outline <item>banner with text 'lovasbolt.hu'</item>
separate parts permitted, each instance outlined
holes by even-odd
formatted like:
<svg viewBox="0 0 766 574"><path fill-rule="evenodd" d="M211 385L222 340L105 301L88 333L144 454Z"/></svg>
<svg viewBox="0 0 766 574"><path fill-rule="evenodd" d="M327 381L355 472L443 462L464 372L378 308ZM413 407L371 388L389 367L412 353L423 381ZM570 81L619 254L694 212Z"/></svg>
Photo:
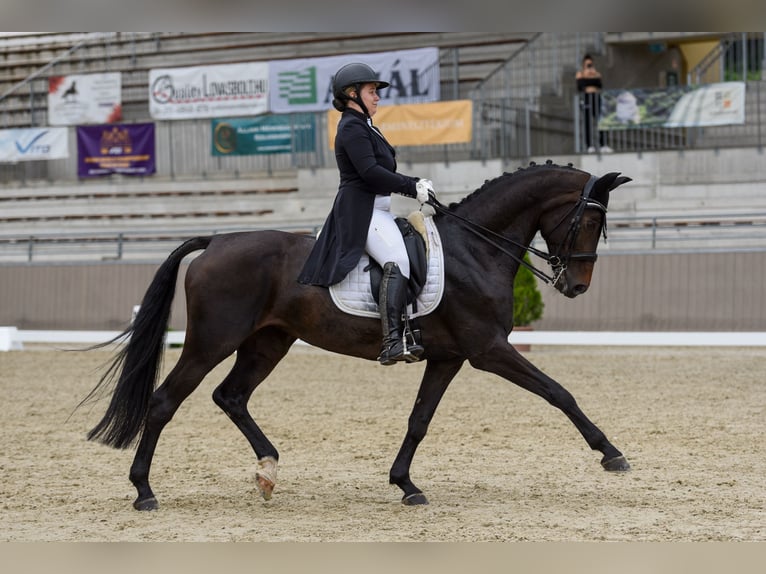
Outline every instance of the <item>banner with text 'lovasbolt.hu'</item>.
<svg viewBox="0 0 766 574"><path fill-rule="evenodd" d="M166 120L251 115L261 114L268 111L269 75L269 64L262 62L207 66L160 69L152 69L149 73L149 103L150 113L153 118Z"/></svg>

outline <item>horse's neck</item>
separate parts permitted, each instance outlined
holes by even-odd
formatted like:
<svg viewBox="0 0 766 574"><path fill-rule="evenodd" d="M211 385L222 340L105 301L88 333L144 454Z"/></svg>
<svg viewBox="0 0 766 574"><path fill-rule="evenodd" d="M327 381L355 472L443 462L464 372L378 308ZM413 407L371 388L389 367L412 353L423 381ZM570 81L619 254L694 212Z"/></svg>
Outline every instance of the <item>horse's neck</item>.
<svg viewBox="0 0 766 574"><path fill-rule="evenodd" d="M463 217L496 233L506 236L511 236L517 241L522 241L528 244L535 235L543 208L552 193L541 186L535 187L530 181L527 186L521 181L516 185L509 184L504 186L500 183L491 188L486 190L457 213Z"/></svg>

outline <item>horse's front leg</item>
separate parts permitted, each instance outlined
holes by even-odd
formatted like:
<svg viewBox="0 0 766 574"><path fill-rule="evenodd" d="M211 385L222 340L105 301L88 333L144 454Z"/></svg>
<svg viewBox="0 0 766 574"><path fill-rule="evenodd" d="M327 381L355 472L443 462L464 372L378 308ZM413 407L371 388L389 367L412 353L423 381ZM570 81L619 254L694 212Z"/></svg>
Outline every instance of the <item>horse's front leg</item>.
<svg viewBox="0 0 766 574"><path fill-rule="evenodd" d="M446 389L463 364L463 359L448 362L428 360L416 400L409 418L407 433L390 471L390 483L399 486L404 492L402 502L407 505L419 505L428 504L427 499L420 489L415 486L410 479L409 472L416 449L426 434L428 427L438 405Z"/></svg>
<svg viewBox="0 0 766 574"><path fill-rule="evenodd" d="M630 469L630 465L620 451L609 441L605 435L581 410L572 395L557 382L536 368L506 341L501 341L486 352L470 359L471 365L479 369L494 373L541 397L562 411L573 423L583 436L590 447L594 450L600 451L603 455L601 462L604 469L610 471L626 471Z"/></svg>

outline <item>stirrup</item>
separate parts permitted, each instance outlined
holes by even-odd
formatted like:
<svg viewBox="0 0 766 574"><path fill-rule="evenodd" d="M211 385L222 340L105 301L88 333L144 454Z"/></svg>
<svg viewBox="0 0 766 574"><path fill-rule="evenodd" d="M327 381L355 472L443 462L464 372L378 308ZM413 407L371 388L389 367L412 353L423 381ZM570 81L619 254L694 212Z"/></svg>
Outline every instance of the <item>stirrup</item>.
<svg viewBox="0 0 766 574"><path fill-rule="evenodd" d="M419 355L413 353L408 350L403 353L402 358L403 361L409 364L410 363L418 362L421 360Z"/></svg>
<svg viewBox="0 0 766 574"><path fill-rule="evenodd" d="M420 332L418 328L415 332L411 328L409 319L405 314L404 321L403 346L404 346L405 361L409 363L420 361L425 348L420 343Z"/></svg>
<svg viewBox="0 0 766 574"><path fill-rule="evenodd" d="M404 349L400 341L398 341L391 345L383 347L380 354L377 359L382 365L387 366L393 365L400 361L406 361Z"/></svg>
<svg viewBox="0 0 766 574"><path fill-rule="evenodd" d="M424 351L423 347L418 345L414 345L405 349L403 356L405 362L410 363L417 362L421 360L421 356Z"/></svg>

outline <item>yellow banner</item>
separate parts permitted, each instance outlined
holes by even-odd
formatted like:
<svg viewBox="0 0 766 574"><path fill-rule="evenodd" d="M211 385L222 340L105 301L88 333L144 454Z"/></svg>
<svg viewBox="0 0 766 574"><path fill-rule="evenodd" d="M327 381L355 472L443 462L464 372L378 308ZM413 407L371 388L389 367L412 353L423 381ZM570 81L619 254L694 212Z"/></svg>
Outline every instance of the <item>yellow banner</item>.
<svg viewBox="0 0 766 574"><path fill-rule="evenodd" d="M458 100L454 101L388 106L379 107L374 118L374 123L393 146L435 145L470 142L472 138L472 100ZM333 109L328 112L327 122L330 149L334 148L334 144L340 113Z"/></svg>

